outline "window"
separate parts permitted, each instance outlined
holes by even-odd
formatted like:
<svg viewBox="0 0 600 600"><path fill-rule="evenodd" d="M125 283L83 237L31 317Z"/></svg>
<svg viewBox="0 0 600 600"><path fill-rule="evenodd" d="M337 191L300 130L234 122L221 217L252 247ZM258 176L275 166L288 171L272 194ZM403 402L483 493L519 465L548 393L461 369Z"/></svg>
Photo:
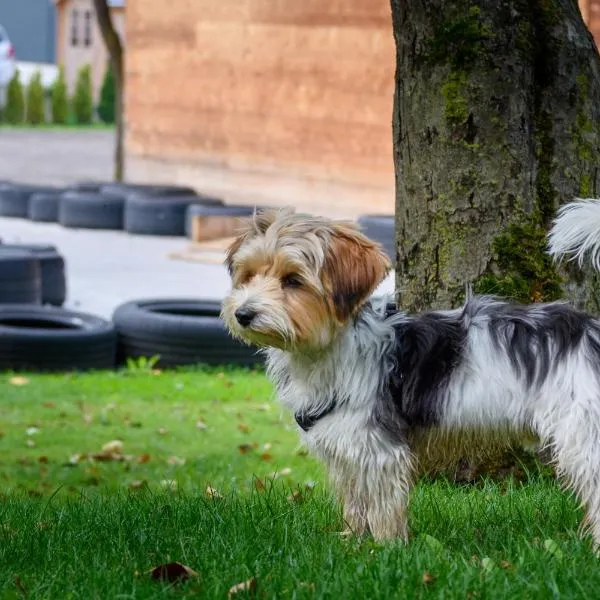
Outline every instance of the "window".
<svg viewBox="0 0 600 600"><path fill-rule="evenodd" d="M84 14L84 46L89 47L92 42L92 12L87 10Z"/></svg>
<svg viewBox="0 0 600 600"><path fill-rule="evenodd" d="M71 45L76 47L79 43L79 35L78 37L79 29L79 15L77 10L73 10L71 13Z"/></svg>

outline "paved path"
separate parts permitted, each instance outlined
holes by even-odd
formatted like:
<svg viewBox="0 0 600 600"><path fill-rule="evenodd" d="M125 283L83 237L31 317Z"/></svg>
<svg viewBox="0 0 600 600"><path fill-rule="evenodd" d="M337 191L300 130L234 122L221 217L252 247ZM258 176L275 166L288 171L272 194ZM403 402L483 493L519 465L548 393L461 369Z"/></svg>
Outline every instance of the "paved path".
<svg viewBox="0 0 600 600"><path fill-rule="evenodd" d="M229 278L224 267L179 261L168 258L169 253L183 250L188 242L182 238L169 238L134 236L121 232L78 230L65 229L55 224L42 224L0 217L0 237L4 242L45 243L55 244L66 259L68 278L68 293L67 306L109 318L117 305L128 300L153 297L222 298L229 288ZM113 132L99 131L9 131L0 129L0 178L23 182L63 185L81 179L110 180ZM377 293L389 293L393 288L393 280L391 276L380 287Z"/></svg>

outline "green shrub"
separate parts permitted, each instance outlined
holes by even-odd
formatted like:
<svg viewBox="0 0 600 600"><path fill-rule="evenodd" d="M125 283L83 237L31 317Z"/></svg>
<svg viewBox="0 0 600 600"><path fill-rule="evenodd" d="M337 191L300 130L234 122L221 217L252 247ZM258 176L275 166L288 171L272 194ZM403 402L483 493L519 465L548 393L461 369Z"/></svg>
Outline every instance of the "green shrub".
<svg viewBox="0 0 600 600"><path fill-rule="evenodd" d="M64 125L68 123L69 109L69 102L67 85L64 70L61 66L59 70L59 74L52 87L51 94L52 118L52 123L59 125Z"/></svg>
<svg viewBox="0 0 600 600"><path fill-rule="evenodd" d="M41 74L38 70L32 77L27 88L26 117L27 124L38 125L45 122L45 92L41 78Z"/></svg>
<svg viewBox="0 0 600 600"><path fill-rule="evenodd" d="M93 101L92 92L91 69L90 65L85 65L78 72L75 90L72 102L72 107L76 124L92 124L93 114Z"/></svg>
<svg viewBox="0 0 600 600"><path fill-rule="evenodd" d="M23 87L20 80L19 71L17 70L8 85L7 90L7 97L4 115L4 120L10 124L20 124L24 122L25 103Z"/></svg>
<svg viewBox="0 0 600 600"><path fill-rule="evenodd" d="M112 66L109 60L100 93L100 96L97 111L99 117L104 123L111 124L115 123L115 103L116 97L114 72Z"/></svg>

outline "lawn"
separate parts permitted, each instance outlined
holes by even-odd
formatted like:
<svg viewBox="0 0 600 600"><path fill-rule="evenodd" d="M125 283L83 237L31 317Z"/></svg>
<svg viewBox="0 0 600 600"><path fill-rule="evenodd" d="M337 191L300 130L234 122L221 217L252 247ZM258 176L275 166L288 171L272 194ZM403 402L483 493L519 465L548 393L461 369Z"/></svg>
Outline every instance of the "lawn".
<svg viewBox="0 0 600 600"><path fill-rule="evenodd" d="M292 421L273 401L271 387L262 374L245 371L188 371L156 373L144 367L114 373L48 376L0 376L0 477L3 481L0 508L0 598L227 598L231 586L253 580L252 590L231 593L231 597L292 598L598 598L600 566L588 544L576 535L581 513L573 500L550 479L534 474L527 485L506 481L461 487L442 482L421 482L414 491L411 508L413 538L409 547L341 536L341 513L327 492L321 467L301 449ZM152 579L148 570L178 560L198 573L180 584Z"/></svg>

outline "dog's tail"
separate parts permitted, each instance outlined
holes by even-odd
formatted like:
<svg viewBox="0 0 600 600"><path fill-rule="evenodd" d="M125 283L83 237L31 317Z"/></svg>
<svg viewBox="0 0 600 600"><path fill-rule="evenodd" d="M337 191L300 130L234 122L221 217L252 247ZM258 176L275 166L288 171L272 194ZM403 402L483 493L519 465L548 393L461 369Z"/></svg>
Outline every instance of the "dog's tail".
<svg viewBox="0 0 600 600"><path fill-rule="evenodd" d="M548 235L549 246L548 253L557 260L564 258L577 261L580 267L588 255L595 269L600 271L600 199L575 199L577 200L562 206L559 210Z"/></svg>

